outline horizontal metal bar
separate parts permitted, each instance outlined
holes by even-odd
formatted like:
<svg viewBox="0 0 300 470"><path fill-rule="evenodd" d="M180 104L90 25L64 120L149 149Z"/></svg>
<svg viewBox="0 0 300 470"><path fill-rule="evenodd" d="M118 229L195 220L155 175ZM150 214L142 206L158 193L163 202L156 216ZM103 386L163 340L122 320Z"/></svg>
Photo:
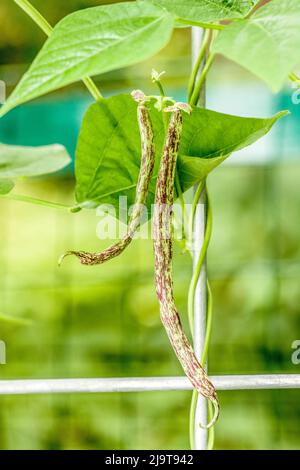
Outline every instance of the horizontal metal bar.
<svg viewBox="0 0 300 470"><path fill-rule="evenodd" d="M88 379L72 379L6 380L0 380L0 395L17 395L61 393L101 393L124 392L177 391L192 390L192 387L188 379L184 377L151 377L147 378L110 378ZM300 374L296 375L251 375L219 376L211 377L212 382L218 390L241 390L264 389L300 389Z"/></svg>

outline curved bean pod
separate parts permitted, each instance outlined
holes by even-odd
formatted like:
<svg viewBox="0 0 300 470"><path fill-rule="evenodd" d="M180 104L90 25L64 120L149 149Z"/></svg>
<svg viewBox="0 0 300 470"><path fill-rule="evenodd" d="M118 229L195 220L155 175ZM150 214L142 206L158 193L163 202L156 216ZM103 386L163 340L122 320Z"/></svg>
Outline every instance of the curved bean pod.
<svg viewBox="0 0 300 470"><path fill-rule="evenodd" d="M123 239L100 253L91 253L83 251L69 251L60 259L60 265L65 257L73 255L77 257L83 265L97 265L102 264L122 254L131 242L137 229L138 229L143 211L145 207L149 187L153 173L155 161L155 152L153 128L149 111L146 105L147 98L142 91L137 90L132 93L134 100L138 102L137 114L141 140L141 149L142 155L140 172L136 190L136 199L129 219L127 232Z"/></svg>

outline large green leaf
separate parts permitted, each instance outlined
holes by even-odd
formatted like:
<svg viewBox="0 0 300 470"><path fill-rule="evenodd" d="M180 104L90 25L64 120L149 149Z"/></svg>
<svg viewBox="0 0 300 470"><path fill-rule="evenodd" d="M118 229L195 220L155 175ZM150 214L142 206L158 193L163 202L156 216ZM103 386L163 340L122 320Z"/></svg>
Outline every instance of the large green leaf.
<svg viewBox="0 0 300 470"><path fill-rule="evenodd" d="M65 148L60 145L53 145L38 147L23 147L0 144L0 194L7 194L13 189L14 185L13 180L19 177L30 177L43 175L55 172L63 168L69 164L71 160Z"/></svg>
<svg viewBox="0 0 300 470"><path fill-rule="evenodd" d="M246 20L237 21L222 31L218 37L213 47L214 51L222 54L245 67L262 79L276 92L282 87L288 75L300 62L299 50L300 34L300 0L273 0L272 2L259 9L252 17Z"/></svg>
<svg viewBox="0 0 300 470"><path fill-rule="evenodd" d="M186 190L204 178L214 169L218 166L233 153L252 144L268 133L276 122L282 117L288 114L288 111L283 111L268 119L247 118L220 113L201 108L194 108L192 114L184 116L184 130L180 150L178 166L182 188Z"/></svg>
<svg viewBox="0 0 300 470"><path fill-rule="evenodd" d="M170 12L174 13L177 17L186 22L190 22L192 24L198 23L202 24L216 22L224 20L243 18L257 2L257 0L154 0L154 3L165 7Z"/></svg>
<svg viewBox="0 0 300 470"><path fill-rule="evenodd" d="M78 11L66 17L55 27L54 31L15 90L0 111L0 116L18 105L91 75L99 74L137 63L148 58L153 55L166 45L170 38L174 24L174 17L161 7L142 2L127 2L120 4L101 6Z"/></svg>
<svg viewBox="0 0 300 470"><path fill-rule="evenodd" d="M128 205L133 204L140 166L140 139L136 116L137 106L130 95L118 95L94 104L86 112L79 138L76 159L76 198L81 207L94 207L100 204L112 204L117 208L120 195L128 196ZM267 133L273 125L284 113L279 114L270 119L263 119L243 118L222 114L199 108L193 108L193 114L184 116L184 127L178 166L181 186L185 190L204 178L233 152L249 145ZM164 128L160 113L152 106L151 113L154 130L156 136L157 160L148 200L149 205L154 202L155 186L161 152L164 139Z"/></svg>

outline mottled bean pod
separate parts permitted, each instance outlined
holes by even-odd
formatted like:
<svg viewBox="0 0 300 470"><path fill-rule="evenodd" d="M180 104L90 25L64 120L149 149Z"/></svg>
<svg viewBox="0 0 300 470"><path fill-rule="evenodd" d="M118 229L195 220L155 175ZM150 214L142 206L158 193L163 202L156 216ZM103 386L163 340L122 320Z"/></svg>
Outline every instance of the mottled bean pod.
<svg viewBox="0 0 300 470"><path fill-rule="evenodd" d="M173 348L180 362L185 373L196 390L205 397L212 401L215 407L215 416L207 427L211 427L218 418L219 406L216 392L205 371L197 359L186 335L183 330L179 314L175 304L172 267L173 250L172 231L172 216L174 200L174 183L177 160L183 124L183 111L190 112L188 105L178 103L173 106L164 110L172 113L166 139L157 182L154 218L154 240L155 262L156 288L160 306L161 319Z"/></svg>
<svg viewBox="0 0 300 470"><path fill-rule="evenodd" d="M102 264L122 254L131 242L140 224L141 217L145 207L149 187L153 173L155 161L155 150L153 129L149 111L146 104L147 98L142 91L137 90L132 93L134 100L138 102L138 106L137 110L139 127L141 139L141 150L142 154L140 172L136 190L136 199L129 218L128 227L126 234L119 242L111 246L102 252L98 253L92 253L81 251L69 251L62 257L61 261L67 256L73 255L77 257L83 265L97 265Z"/></svg>

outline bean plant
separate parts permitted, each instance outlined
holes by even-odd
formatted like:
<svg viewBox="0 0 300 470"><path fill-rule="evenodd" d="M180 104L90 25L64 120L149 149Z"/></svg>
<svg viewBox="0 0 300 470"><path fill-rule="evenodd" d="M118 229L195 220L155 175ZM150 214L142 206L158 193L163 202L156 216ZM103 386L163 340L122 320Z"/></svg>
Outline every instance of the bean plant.
<svg viewBox="0 0 300 470"><path fill-rule="evenodd" d="M153 229L155 264L155 282L161 318L174 351L194 390L191 407L190 430L191 447L194 448L194 419L198 393L208 399L209 411L209 448L213 447L213 427L219 415L220 407L217 393L205 370L211 330L212 310L212 296L209 282L207 288L207 333L201 362L197 359L188 336L184 331L174 297L173 275L174 201L179 201L184 214L183 234L185 251L192 252L196 210L201 196L206 195L206 228L203 246L195 267L188 295L188 313L192 335L195 293L206 255L212 231L212 212L207 187L207 176L235 152L250 145L268 133L276 122L288 113L284 111L264 119L223 114L201 107L204 85L217 56L221 54L247 69L268 85L274 93L279 92L289 79L298 85L300 81L294 71L299 63L298 45L300 40L300 0L272 0L268 2L254 0L141 0L98 6L77 11L64 18L53 28L28 0L13 0L49 37L25 74L0 111L0 118L16 107L78 81L82 81L95 101L86 111L77 144L75 168L76 178L75 203L70 212L97 208L101 204L110 204L116 208L116 217L121 217L118 206L119 196L126 196L132 209L127 221L127 231L122 240L100 253L72 250L63 255L60 264L66 256L75 256L85 266L100 265L121 254L131 242L142 221L145 207L150 215L153 203ZM138 63L152 57L168 44L175 28L192 28L203 28L203 38L186 90L186 102L177 102L165 93L162 75L153 70L151 78L158 91L157 96L148 96L138 88L130 93L125 93L105 98L91 77ZM53 203L15 194L13 190L15 179L21 176L36 176L59 170L68 164L70 159L65 149L58 145L36 148L24 148L0 144L0 196L56 207ZM190 213L186 215L185 192L194 187L194 197Z"/></svg>

